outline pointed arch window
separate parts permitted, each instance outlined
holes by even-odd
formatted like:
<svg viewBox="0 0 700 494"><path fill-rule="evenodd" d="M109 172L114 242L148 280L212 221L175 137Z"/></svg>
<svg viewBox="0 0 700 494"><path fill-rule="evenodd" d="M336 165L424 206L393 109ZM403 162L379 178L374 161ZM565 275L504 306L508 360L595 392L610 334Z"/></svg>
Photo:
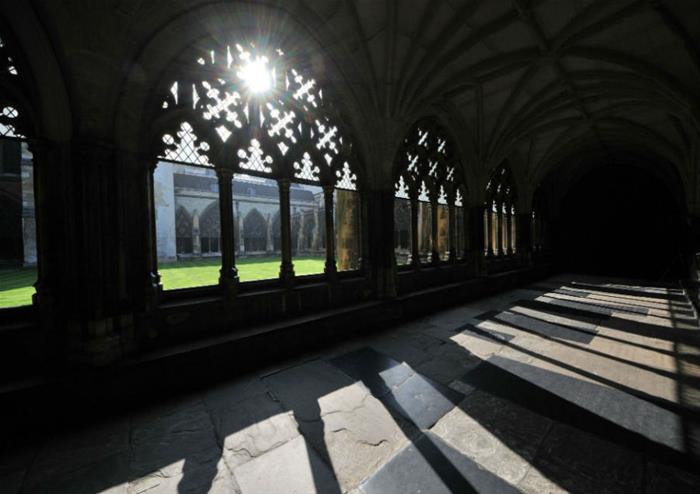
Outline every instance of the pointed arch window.
<svg viewBox="0 0 700 494"><path fill-rule="evenodd" d="M177 253L183 255L192 254L193 250L192 240L193 224L191 216L183 206L177 207L176 218L176 245Z"/></svg>
<svg viewBox="0 0 700 494"><path fill-rule="evenodd" d="M257 265L253 258L237 264L236 260L256 255L261 263L279 263L279 276L288 281L301 274L327 273L330 277L337 271L360 269L360 202L357 158L348 129L327 96L325 87L315 79L309 64L296 55L288 57L282 48L241 39L230 43L209 42L188 50L166 76L162 85L153 136L159 168L172 168L163 181L156 169L154 197L166 206L181 201L194 210L203 199L219 199L220 236L204 236L206 223L192 229L200 236L201 254L220 255L220 262L211 262L211 270L221 273L220 285L234 286L240 269L241 279L252 280L269 277L274 270L267 268L254 273ZM170 177L178 174L190 177L179 181L195 186L188 189L170 186ZM155 212L159 230L170 228L169 213ZM169 236L160 233L157 240L166 242ZM254 221L248 216L254 207L257 213ZM169 248L159 246L158 252L168 252Z"/></svg>
<svg viewBox="0 0 700 494"><path fill-rule="evenodd" d="M428 119L417 122L410 130L397 155L394 208L394 251L397 265L410 265L417 267L423 264L435 264L465 258L465 225L464 202L466 195L466 188L462 179L461 169L455 155L455 148L446 131L435 121Z"/></svg>
<svg viewBox="0 0 700 494"><path fill-rule="evenodd" d="M486 212L485 225L485 253L487 257L503 257L515 254L517 242L516 235L517 230L516 193L511 172L505 163L495 170L486 186L486 197L484 208Z"/></svg>
<svg viewBox="0 0 700 494"><path fill-rule="evenodd" d="M33 128L29 118L30 109L25 106L29 100L23 76L4 38L0 38L0 309L33 304L35 288L40 282L39 250L37 245L36 226L37 216L34 197L35 192L34 183L36 169L30 143Z"/></svg>

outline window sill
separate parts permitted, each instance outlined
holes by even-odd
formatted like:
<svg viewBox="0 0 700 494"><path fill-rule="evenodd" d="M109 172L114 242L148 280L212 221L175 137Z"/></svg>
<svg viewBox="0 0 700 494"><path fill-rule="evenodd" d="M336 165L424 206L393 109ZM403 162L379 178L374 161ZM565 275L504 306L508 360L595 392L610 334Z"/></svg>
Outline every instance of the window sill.
<svg viewBox="0 0 700 494"><path fill-rule="evenodd" d="M259 280L240 283L237 298L243 296L245 297L273 293L279 293L306 287L325 284L332 284L324 273L307 275L294 277L294 285L290 288L283 287L279 278L267 280ZM195 303L223 302L224 298L221 288L217 285L210 286L163 290L160 307L166 308ZM337 273L339 284L348 281L355 281L365 278L361 270L345 271Z"/></svg>

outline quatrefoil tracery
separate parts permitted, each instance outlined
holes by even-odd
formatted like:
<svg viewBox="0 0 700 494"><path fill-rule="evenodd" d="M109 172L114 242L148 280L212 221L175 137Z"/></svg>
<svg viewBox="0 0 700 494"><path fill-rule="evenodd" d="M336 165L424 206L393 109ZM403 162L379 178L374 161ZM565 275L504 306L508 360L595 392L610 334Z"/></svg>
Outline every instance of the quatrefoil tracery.
<svg viewBox="0 0 700 494"><path fill-rule="evenodd" d="M355 190L357 177L352 171L345 173L344 168L352 168L353 152L349 139L343 135L342 125L336 121L336 112L324 98L318 83L307 72L287 67L282 50L263 50L251 44L224 47L218 51L212 50L200 56L187 73L171 85L161 105L163 121L170 122L163 131L163 146L159 156L165 159L207 166L230 166L248 172L297 179L302 181L338 184L343 180L343 188ZM246 87L241 75L249 60L262 60L269 71L272 86L264 94L253 94Z"/></svg>
<svg viewBox="0 0 700 494"><path fill-rule="evenodd" d="M430 201L434 196L439 203L444 204L455 198L456 191L462 186L456 162L453 155L453 150L450 140L440 126L432 122L420 122L413 127L404 141L399 154L399 173L395 188L395 197L400 198L416 197L421 201Z"/></svg>

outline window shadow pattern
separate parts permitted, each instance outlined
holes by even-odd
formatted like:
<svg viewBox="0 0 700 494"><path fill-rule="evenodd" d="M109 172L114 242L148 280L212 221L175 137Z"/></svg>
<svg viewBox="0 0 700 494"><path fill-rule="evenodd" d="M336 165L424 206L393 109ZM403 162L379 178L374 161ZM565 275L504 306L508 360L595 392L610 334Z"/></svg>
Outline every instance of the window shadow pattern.
<svg viewBox="0 0 700 494"><path fill-rule="evenodd" d="M686 314L693 309L679 299L668 304L670 324L665 326L621 319L620 313L587 301L590 306L544 297L546 291L524 290L502 310L469 318L446 329L424 321L416 329L402 333L395 348L375 343L339 355L292 363L263 376L255 376L114 420L50 438L30 454L29 466L12 477L23 493L44 492L48 484L54 492L95 492L128 484L130 489L172 492L243 491L287 489L284 479L301 483L309 492L338 493L348 490L348 483L338 472L336 445L328 444L329 416L339 411L326 409L328 397L358 385L382 404L405 439L377 468L355 485L361 494L401 492L514 492L542 484L576 492L630 492L674 486L673 492L693 492L700 480L690 473L697 470L697 403L683 400L699 388L694 376L683 374L697 364L696 342L686 327L696 323ZM674 358L677 362L678 401L667 402L543 353L523 343L533 337L587 354L602 353L587 344L602 339ZM468 420L499 443L527 473L515 479L480 456L483 437L450 430L454 420ZM642 425L666 423L658 437L633 428L623 415L653 410L657 419ZM467 334L473 342L492 343L501 350L487 356L457 340ZM435 370L447 355L470 369L454 375ZM672 349L639 343L639 336L671 344ZM400 350L417 341L427 350L413 353ZM615 328L615 337L594 328ZM675 429L678 438L669 434L665 441L662 432ZM601 407L599 403L618 403L620 408ZM642 371L653 371L641 362L635 362ZM631 340L618 337L626 331ZM254 483L262 477L271 483ZM434 359L422 358L428 351ZM15 454L15 464L24 456Z"/></svg>

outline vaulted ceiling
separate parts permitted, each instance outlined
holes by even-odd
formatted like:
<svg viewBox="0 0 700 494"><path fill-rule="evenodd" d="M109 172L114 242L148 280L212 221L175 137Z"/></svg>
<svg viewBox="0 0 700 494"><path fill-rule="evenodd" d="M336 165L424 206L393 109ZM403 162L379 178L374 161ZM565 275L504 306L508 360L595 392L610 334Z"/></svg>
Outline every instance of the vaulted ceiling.
<svg viewBox="0 0 700 494"><path fill-rule="evenodd" d="M280 18L265 18L266 27L275 30L275 23L300 29L316 40L350 87L347 104L356 109L355 126L370 130L362 139L380 139L391 144L420 116L435 114L447 122L459 143L472 179L485 181L489 170L508 158L518 179L533 189L551 168L576 157L610 162L631 159L671 163L694 197L700 124L700 5L694 0L282 0L243 3L252 12L263 3L268 11L280 11ZM78 125L85 131L107 125L98 115L125 90L117 85L155 36L175 19L188 18L197 23L198 10L216 8L223 18L233 2L194 0L115 0L111 2L33 0L33 8L47 30L65 71L70 94L79 106Z"/></svg>

